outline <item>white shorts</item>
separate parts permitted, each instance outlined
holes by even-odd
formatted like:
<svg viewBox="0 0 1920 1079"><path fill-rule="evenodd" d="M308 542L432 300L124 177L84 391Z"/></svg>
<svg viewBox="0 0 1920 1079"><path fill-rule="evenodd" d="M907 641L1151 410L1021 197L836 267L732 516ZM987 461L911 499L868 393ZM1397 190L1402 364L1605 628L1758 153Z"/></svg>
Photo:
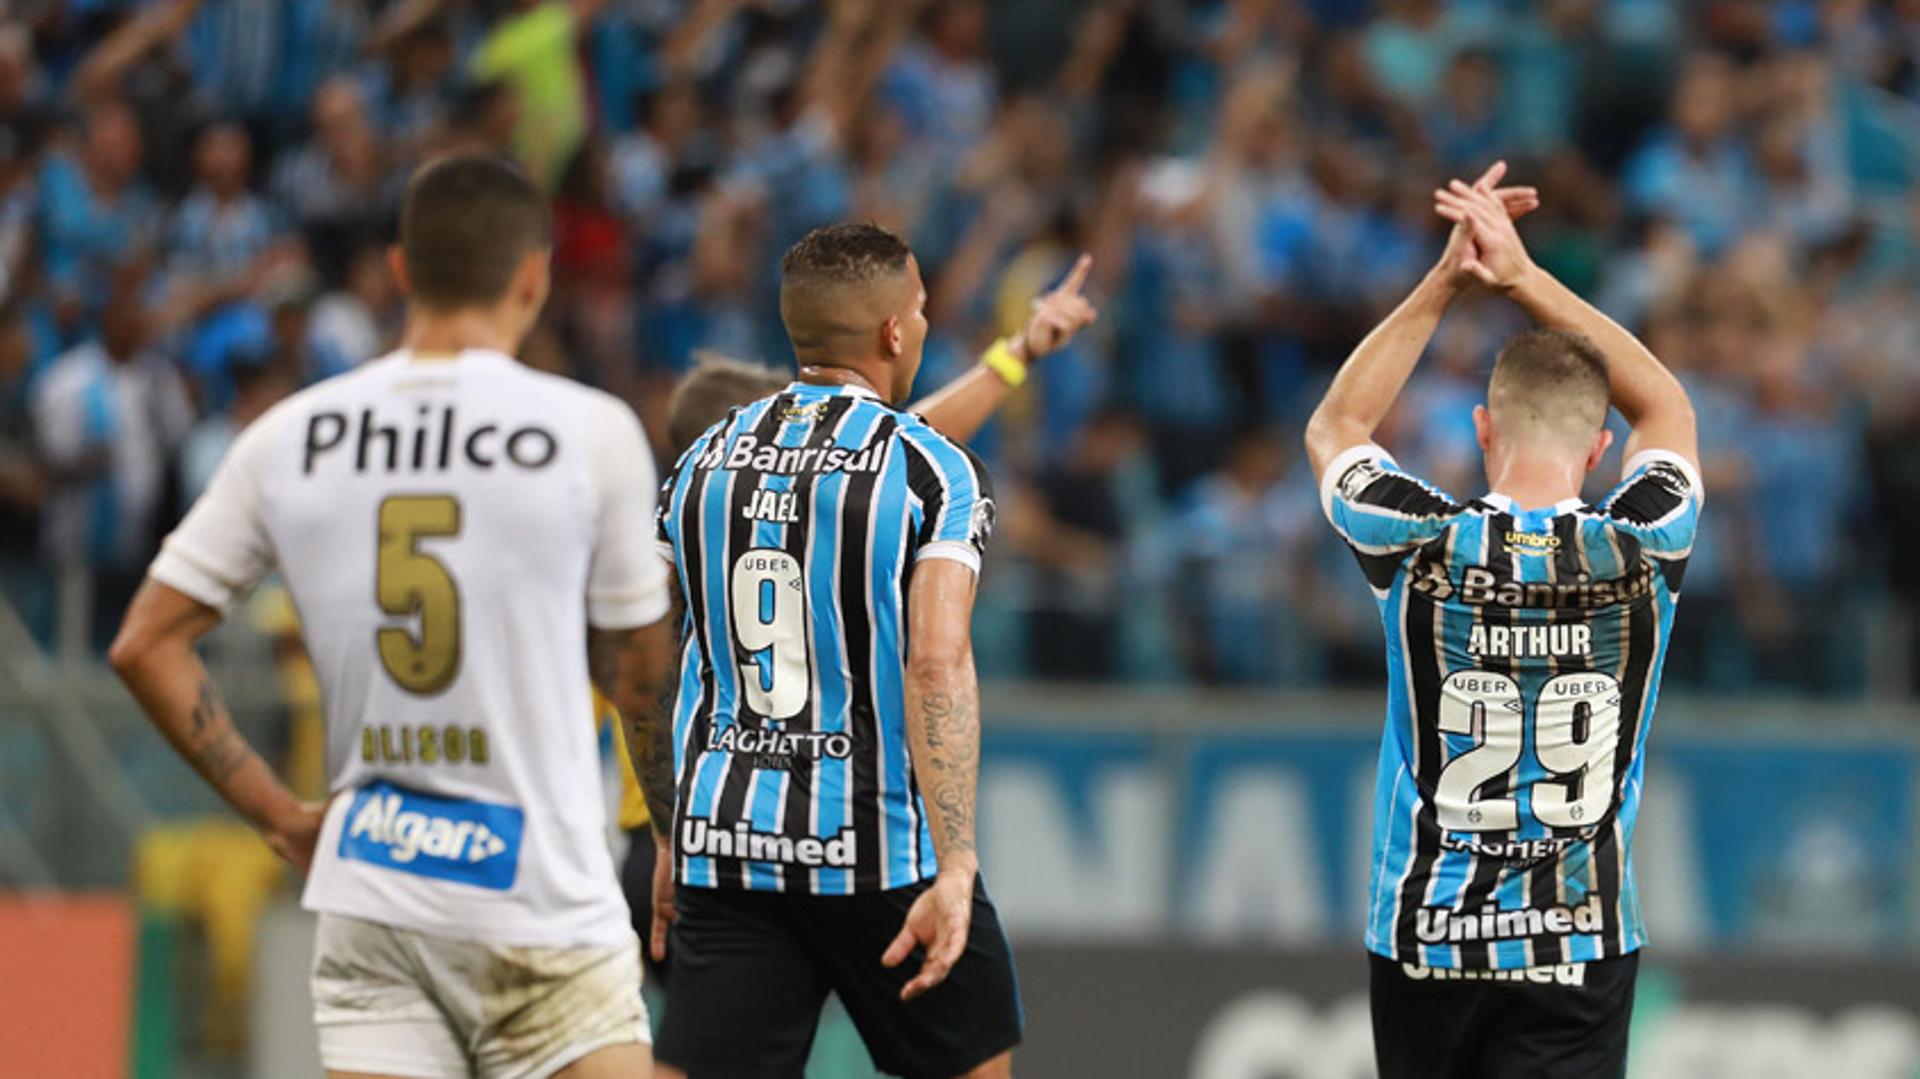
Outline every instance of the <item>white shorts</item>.
<svg viewBox="0 0 1920 1079"><path fill-rule="evenodd" d="M426 1079L473 1075L494 1079L546 1076L602 1048L650 1041L650 1025L641 995L640 944L578 947L503 947L426 934L341 915L321 913L317 930L312 989L322 1062L327 1069Z"/></svg>

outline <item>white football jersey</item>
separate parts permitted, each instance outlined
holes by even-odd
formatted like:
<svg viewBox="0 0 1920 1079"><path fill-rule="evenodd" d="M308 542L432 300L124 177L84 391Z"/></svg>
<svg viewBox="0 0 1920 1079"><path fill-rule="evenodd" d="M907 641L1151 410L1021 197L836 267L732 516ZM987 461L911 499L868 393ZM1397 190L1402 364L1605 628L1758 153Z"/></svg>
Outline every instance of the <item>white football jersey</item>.
<svg viewBox="0 0 1920 1079"><path fill-rule="evenodd" d="M331 803L305 893L307 907L416 930L505 945L598 944L632 939L607 841L586 654L587 625L615 630L651 624L668 612L667 572L652 543L656 469L635 413L611 395L526 368L504 354L472 349L452 357L389 356L284 400L241 434L208 489L164 545L151 570L156 579L221 610L267 571L276 567L292 593L326 708Z"/></svg>

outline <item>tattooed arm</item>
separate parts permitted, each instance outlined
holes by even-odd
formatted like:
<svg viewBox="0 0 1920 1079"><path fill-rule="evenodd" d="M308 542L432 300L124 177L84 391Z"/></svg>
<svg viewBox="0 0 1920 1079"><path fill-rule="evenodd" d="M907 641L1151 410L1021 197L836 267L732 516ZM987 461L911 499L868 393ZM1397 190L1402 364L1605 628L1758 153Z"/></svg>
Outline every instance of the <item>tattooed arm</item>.
<svg viewBox="0 0 1920 1079"><path fill-rule="evenodd" d="M970 929L973 889L979 866L975 845L975 813L980 736L978 690L969 635L976 577L971 566L945 559L925 559L915 567L908 603L909 654L904 685L912 766L925 805L939 867L934 884L915 901L899 934L882 958L887 966L898 966L917 946L926 950L922 967L903 989L902 999L911 999L940 983L965 949Z"/></svg>
<svg viewBox="0 0 1920 1079"><path fill-rule="evenodd" d="M260 832L276 853L303 871L309 867L325 804L300 802L236 730L226 706L195 649L196 641L220 621L220 613L168 586L149 578L137 593L109 653L109 662L155 726L195 770L238 812Z"/></svg>
<svg viewBox="0 0 1920 1079"><path fill-rule="evenodd" d="M672 828L675 792L670 695L674 662L674 614L639 629L609 630L589 628L589 665L595 683L620 714L627 753L648 808L656 838L664 843Z"/></svg>

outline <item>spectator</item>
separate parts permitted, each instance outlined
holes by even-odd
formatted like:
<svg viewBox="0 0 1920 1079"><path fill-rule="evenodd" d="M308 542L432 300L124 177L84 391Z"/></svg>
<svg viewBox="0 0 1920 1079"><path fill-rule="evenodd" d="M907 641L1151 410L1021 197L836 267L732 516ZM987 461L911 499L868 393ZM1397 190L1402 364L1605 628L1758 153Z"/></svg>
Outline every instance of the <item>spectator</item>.
<svg viewBox="0 0 1920 1079"><path fill-rule="evenodd" d="M1655 132L1627 164L1624 180L1628 200L1635 209L1668 218L1685 229L1700 250L1711 258L1727 250L1754 214L1757 179L1749 150L1734 136L1734 75L1726 59L1707 53L1691 59L1674 95L1671 125Z"/></svg>
<svg viewBox="0 0 1920 1079"><path fill-rule="evenodd" d="M98 313L105 299L101 284L113 278L113 268L132 257L144 256L159 238L160 206L141 180L142 141L132 112L123 103L111 102L96 107L84 117L78 148L57 150L43 163L38 180L37 230L40 238L40 271L46 281L63 340L73 340Z"/></svg>
<svg viewBox="0 0 1920 1079"><path fill-rule="evenodd" d="M399 295L388 266L385 248L366 244L351 257L343 286L320 297L311 313L308 348L316 363L309 375L316 378L332 377L383 353L397 337L400 308Z"/></svg>
<svg viewBox="0 0 1920 1079"><path fill-rule="evenodd" d="M87 339L55 360L33 390L31 413L39 453L47 469L48 487L41 532L43 556L50 565L88 568L95 576L95 646L103 648L142 575L155 543L166 490L167 462L192 423L192 408L179 374L167 360L149 349L149 315L142 300L143 280L137 267L117 268L98 336Z"/></svg>

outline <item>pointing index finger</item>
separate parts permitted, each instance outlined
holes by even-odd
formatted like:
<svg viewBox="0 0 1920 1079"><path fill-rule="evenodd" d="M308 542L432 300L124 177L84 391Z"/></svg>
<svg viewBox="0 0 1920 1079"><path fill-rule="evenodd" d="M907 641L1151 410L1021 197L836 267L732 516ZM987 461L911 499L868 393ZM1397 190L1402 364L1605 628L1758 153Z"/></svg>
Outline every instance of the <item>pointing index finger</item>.
<svg viewBox="0 0 1920 1079"><path fill-rule="evenodd" d="M1078 257L1068 275L1056 291L1063 293L1077 295L1083 287L1092 263L1091 255L1083 252Z"/></svg>

